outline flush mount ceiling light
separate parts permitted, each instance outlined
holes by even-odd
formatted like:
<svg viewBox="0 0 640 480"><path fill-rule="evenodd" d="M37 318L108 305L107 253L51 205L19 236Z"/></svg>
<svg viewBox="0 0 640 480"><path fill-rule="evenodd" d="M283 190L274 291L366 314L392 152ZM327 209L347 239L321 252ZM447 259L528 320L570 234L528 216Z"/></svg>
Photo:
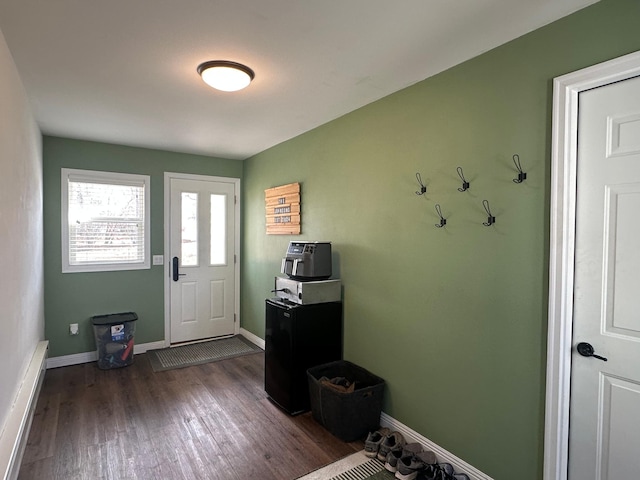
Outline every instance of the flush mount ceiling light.
<svg viewBox="0 0 640 480"><path fill-rule="evenodd" d="M240 90L248 86L255 76L253 70L246 66L235 62L222 60L215 60L202 63L197 67L197 71L201 76L205 83L218 90L229 92Z"/></svg>

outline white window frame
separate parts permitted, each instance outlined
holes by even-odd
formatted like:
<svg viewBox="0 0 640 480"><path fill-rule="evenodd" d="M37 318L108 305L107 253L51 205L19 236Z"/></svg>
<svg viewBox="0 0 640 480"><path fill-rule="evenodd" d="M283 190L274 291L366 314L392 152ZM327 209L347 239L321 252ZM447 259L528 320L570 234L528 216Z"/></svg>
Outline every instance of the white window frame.
<svg viewBox="0 0 640 480"><path fill-rule="evenodd" d="M145 175L62 168L61 173L61 227L62 249L62 273L117 271L151 269L150 253L150 176ZM69 211L68 198L68 187L70 178L76 181L82 181L118 185L143 185L144 189L144 258L142 262L130 263L109 263L105 262L77 265L69 265L69 225L68 215Z"/></svg>

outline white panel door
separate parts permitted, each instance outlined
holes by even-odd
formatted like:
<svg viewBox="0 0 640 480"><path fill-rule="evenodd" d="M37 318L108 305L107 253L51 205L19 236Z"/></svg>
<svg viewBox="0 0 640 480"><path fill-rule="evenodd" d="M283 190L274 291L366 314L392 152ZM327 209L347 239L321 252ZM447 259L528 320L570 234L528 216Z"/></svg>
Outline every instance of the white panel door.
<svg viewBox="0 0 640 480"><path fill-rule="evenodd" d="M580 93L579 105L575 273L569 457L569 480L614 480L640 478L640 310L637 303L640 298L640 77ZM608 360L582 356L577 348L580 343L589 343L597 355Z"/></svg>
<svg viewBox="0 0 640 480"><path fill-rule="evenodd" d="M172 178L170 182L170 332L172 344L233 334L235 330L235 254L234 247L235 223L234 210L235 188L234 183Z"/></svg>

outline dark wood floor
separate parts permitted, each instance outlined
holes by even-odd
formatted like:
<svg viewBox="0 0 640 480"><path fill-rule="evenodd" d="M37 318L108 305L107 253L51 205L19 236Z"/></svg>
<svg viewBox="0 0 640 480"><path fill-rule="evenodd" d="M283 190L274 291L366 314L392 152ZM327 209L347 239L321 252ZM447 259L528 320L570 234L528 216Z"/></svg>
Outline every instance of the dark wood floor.
<svg viewBox="0 0 640 480"><path fill-rule="evenodd" d="M153 372L146 355L137 355L132 365L121 369L99 370L94 363L47 370L18 479L118 479L226 479L290 480L361 449L362 442L344 443L323 429L308 413L293 417L282 412L269 401L264 390L264 353L259 353L213 363L165 372Z"/></svg>

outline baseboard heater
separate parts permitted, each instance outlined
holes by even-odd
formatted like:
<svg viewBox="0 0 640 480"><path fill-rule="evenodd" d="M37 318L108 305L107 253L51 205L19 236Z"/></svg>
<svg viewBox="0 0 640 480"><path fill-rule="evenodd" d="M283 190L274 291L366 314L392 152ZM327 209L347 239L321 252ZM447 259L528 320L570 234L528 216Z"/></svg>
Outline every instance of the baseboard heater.
<svg viewBox="0 0 640 480"><path fill-rule="evenodd" d="M18 393L5 424L4 429L0 434L0 472L4 480L17 480L23 454L25 449L38 398L44 377L48 352L48 341L40 341L36 348L22 382Z"/></svg>

